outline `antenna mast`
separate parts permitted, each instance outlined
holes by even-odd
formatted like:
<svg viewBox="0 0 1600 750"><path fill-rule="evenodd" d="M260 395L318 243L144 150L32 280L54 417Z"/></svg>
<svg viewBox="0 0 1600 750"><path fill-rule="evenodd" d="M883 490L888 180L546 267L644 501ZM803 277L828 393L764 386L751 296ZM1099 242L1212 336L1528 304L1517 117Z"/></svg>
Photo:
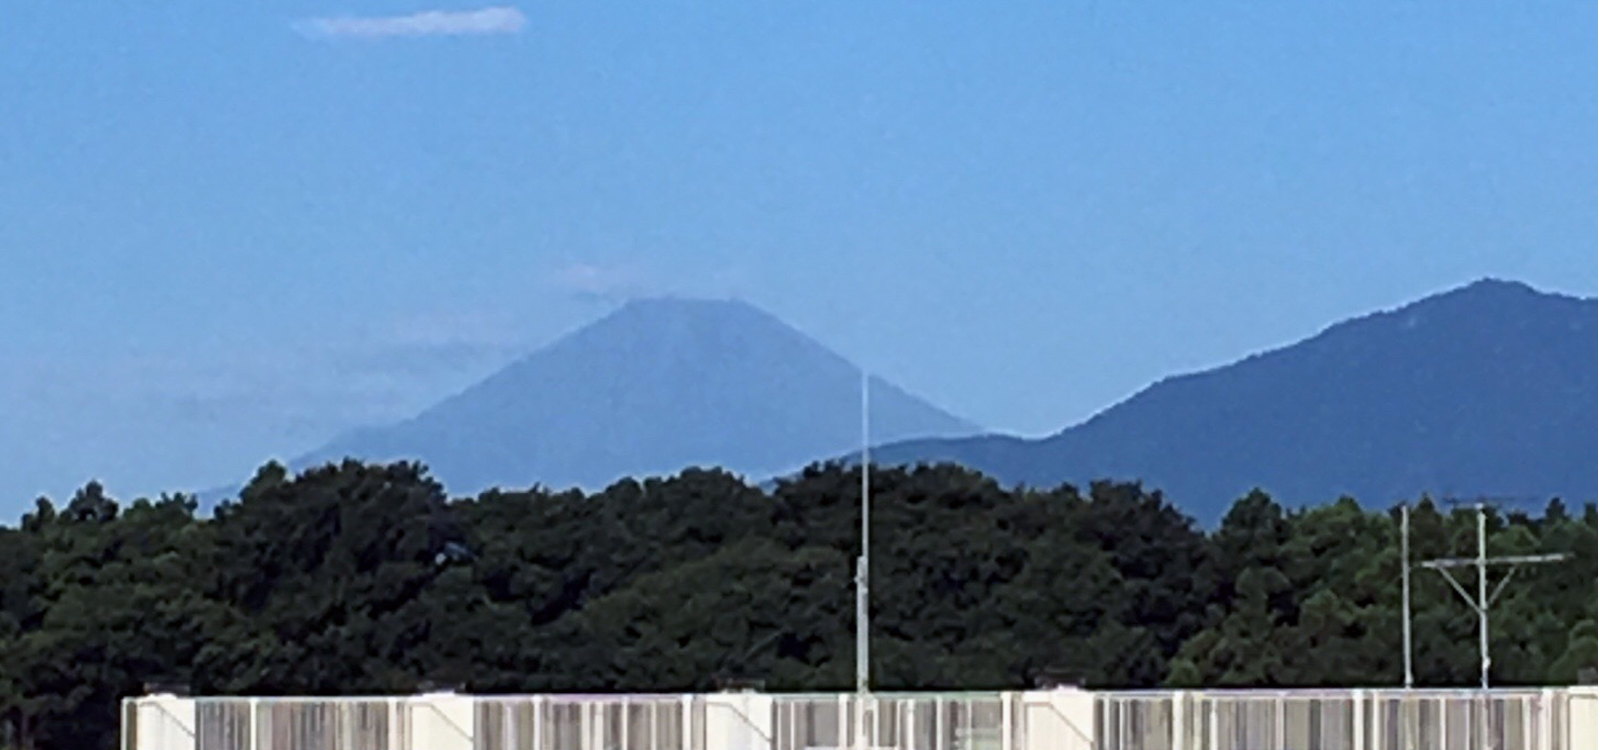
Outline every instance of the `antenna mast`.
<svg viewBox="0 0 1600 750"><path fill-rule="evenodd" d="M1414 686L1411 616L1411 595L1409 537L1410 530L1409 517L1409 502L1401 505L1401 539L1403 610L1404 687L1409 690Z"/></svg>
<svg viewBox="0 0 1600 750"><path fill-rule="evenodd" d="M870 736L866 727L870 692L869 562L870 556L870 377L863 366L861 384L861 498L860 519L861 553L857 562L856 642L857 734L857 747L863 750L871 747Z"/></svg>
<svg viewBox="0 0 1600 750"><path fill-rule="evenodd" d="M1478 550L1476 558L1455 558L1430 560L1420 563L1423 567L1438 571L1477 614L1479 619L1480 687L1488 690L1491 661L1489 650L1489 628L1488 613L1492 605L1509 583L1518 566L1530 564L1547 564L1564 560L1569 556L1564 553L1518 556L1506 556L1491 558L1487 556L1486 506L1481 502L1476 505ZM1477 595L1475 599L1448 570L1458 567L1475 567L1477 571ZM1488 568L1492 565L1509 565L1509 570L1490 594L1488 588Z"/></svg>

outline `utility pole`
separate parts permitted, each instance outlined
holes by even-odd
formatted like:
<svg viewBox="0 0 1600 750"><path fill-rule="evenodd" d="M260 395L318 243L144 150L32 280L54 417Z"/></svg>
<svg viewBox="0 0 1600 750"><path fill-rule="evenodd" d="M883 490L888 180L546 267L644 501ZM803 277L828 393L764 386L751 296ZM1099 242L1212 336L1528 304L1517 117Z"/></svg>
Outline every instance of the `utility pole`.
<svg viewBox="0 0 1600 750"><path fill-rule="evenodd" d="M869 567L870 555L870 377L863 367L861 385L861 526L860 530L861 552L857 562L856 643L856 684L857 692L856 729L858 750L865 750L871 747L870 735L866 726L870 686Z"/></svg>
<svg viewBox="0 0 1600 750"><path fill-rule="evenodd" d="M1476 608L1479 618L1479 633L1481 664L1481 688L1487 690L1489 686L1489 677L1491 662L1489 647L1489 632L1487 590L1486 513L1484 506L1480 503L1477 507L1477 525L1478 553L1476 563L1478 575L1478 603ZM1509 571L1505 580L1509 580Z"/></svg>
<svg viewBox="0 0 1600 750"><path fill-rule="evenodd" d="M1411 616L1411 594L1409 540L1409 503L1401 504L1401 542L1403 605L1403 613L1404 686L1408 691L1414 687L1414 679Z"/></svg>
<svg viewBox="0 0 1600 750"><path fill-rule="evenodd" d="M1421 565L1439 572L1478 615L1479 623L1479 646L1481 671L1480 688L1488 689L1491 662L1489 650L1489 609L1510 581L1519 565L1554 563L1566 559L1565 553L1488 558L1486 547L1486 507L1479 502L1476 506L1478 551L1476 558L1449 558L1424 561ZM1478 575L1476 599L1466 589L1449 571L1459 567L1476 567ZM1491 593L1487 590L1488 568L1492 565L1509 566L1506 574Z"/></svg>

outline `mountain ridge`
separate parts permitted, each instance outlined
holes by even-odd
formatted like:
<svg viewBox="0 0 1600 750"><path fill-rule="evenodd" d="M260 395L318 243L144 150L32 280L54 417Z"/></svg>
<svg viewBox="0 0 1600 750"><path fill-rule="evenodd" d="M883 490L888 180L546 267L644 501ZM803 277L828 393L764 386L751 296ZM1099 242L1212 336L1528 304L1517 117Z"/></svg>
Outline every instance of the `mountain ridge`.
<svg viewBox="0 0 1600 750"><path fill-rule="evenodd" d="M884 463L956 462L990 473L1002 482L1045 485L1105 478L1139 480L1164 490L1191 513L1213 518L1235 498L1257 486L1299 503L1349 494L1368 502L1386 502L1427 493L1558 494L1583 501L1594 497L1595 423L1586 416L1595 409L1595 300L1541 292L1519 282L1484 279L1405 304L1339 321L1298 342L1251 354L1219 367L1165 377L1082 421L1043 438L1025 439L989 434L951 440L916 440L876 446L873 454ZM1389 465L1371 482L1319 465L1317 454L1363 466L1394 464L1395 441L1340 426L1348 417L1428 439L1456 457L1431 461L1413 451L1402 465ZM1551 445L1528 451L1473 434L1444 412L1465 409L1486 420L1484 433L1511 424L1517 434L1536 442L1543 433L1530 427L1559 427L1549 442L1575 442L1589 447ZM1564 420L1551 401L1518 394L1517 382L1556 392L1555 398L1588 404L1583 416ZM1505 457L1520 455L1558 475L1547 480L1515 479L1505 466ZM1387 414L1338 378L1365 379L1366 395L1398 399ZM1409 424L1397 416L1411 401L1431 403L1437 416L1411 415ZM1484 352L1499 358L1526 357L1519 367L1473 363ZM1201 434L1192 440L1173 440L1162 434L1174 422ZM1265 388L1271 409L1239 396L1239 392ZM1240 461L1233 453L1275 453L1277 462ZM1228 431L1249 430L1260 443L1228 442ZM1292 387L1296 379L1308 381L1331 377L1324 390ZM1309 447L1298 455L1277 448L1286 439ZM1474 402L1526 407L1523 415ZM1330 391L1350 401L1343 410L1325 396ZM1206 477L1198 464L1216 465L1217 478ZM1312 411L1316 419L1297 423L1290 417ZM1477 473L1462 465L1477 461Z"/></svg>

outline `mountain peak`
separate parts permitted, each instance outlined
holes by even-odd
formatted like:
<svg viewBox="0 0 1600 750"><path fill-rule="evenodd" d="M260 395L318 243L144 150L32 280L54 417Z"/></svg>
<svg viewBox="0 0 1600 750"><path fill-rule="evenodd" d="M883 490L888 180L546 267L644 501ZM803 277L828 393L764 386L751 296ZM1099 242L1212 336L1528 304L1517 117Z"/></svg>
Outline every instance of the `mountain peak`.
<svg viewBox="0 0 1600 750"><path fill-rule="evenodd" d="M633 298L621 304L612 315L677 315L690 316L744 314L758 314L766 317L765 312L744 300L736 297L719 298L672 295L661 295Z"/></svg>
<svg viewBox="0 0 1600 750"><path fill-rule="evenodd" d="M1511 279L1504 279L1497 277L1485 276L1460 287L1457 290L1502 291L1514 291L1518 293L1541 293L1523 281Z"/></svg>
<svg viewBox="0 0 1600 750"><path fill-rule="evenodd" d="M659 297L634 300L401 424L357 432L304 458L301 464L353 456L373 460L420 459L455 492L532 484L597 488L622 476L670 473L698 464L765 476L799 468L814 460L854 448L859 438L860 368L777 318L742 300ZM888 439L972 434L977 428L889 384L877 380L872 405L873 432Z"/></svg>
<svg viewBox="0 0 1600 750"><path fill-rule="evenodd" d="M1412 302L1408 307L1427 306L1443 302L1462 303L1472 305L1501 304L1543 299L1576 299L1564 295L1541 291L1521 281L1486 277Z"/></svg>
<svg viewBox="0 0 1600 750"><path fill-rule="evenodd" d="M709 331L740 328L764 329L772 333L787 336L803 335L773 315L739 298L710 298L675 296L638 297L627 301L579 332L588 335L612 335L616 329L626 329L650 336L681 334L691 331Z"/></svg>
<svg viewBox="0 0 1600 750"><path fill-rule="evenodd" d="M1542 290L1520 281L1487 277L1431 295L1402 306L1396 311L1439 309L1451 308L1478 315L1514 314L1519 315L1537 315L1537 308L1566 306L1574 310L1583 305L1593 306L1596 301L1594 297L1581 297Z"/></svg>

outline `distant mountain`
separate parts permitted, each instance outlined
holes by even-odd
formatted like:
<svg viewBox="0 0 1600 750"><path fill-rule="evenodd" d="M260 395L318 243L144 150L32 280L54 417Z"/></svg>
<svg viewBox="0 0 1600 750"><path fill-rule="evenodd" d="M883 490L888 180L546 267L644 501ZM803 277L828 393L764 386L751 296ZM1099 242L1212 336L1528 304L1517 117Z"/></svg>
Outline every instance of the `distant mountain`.
<svg viewBox="0 0 1600 750"><path fill-rule="evenodd" d="M1180 506L1204 520L1216 520L1232 501L1257 486L1290 503L1328 500L1347 494L1371 504L1385 504L1423 494L1595 500L1597 476L1597 301L1542 293L1519 283L1485 280L1392 310L1340 323L1305 341L1220 368L1163 380L1079 425L1038 441L999 436L901 442L874 449L875 460L890 463L950 460L987 472L1008 483L1047 485L1104 478L1138 479L1165 492Z"/></svg>
<svg viewBox="0 0 1600 750"><path fill-rule="evenodd" d="M290 464L296 467L349 457L376 460L411 458L423 461L452 492L473 492L493 486L601 487L621 477L673 473L692 465L717 466L758 477L793 470L817 458L851 450L860 440L860 368L770 315L742 302L675 299L634 301L400 424L352 433ZM873 434L895 439L975 434L980 429L881 380L873 380L871 405Z"/></svg>

